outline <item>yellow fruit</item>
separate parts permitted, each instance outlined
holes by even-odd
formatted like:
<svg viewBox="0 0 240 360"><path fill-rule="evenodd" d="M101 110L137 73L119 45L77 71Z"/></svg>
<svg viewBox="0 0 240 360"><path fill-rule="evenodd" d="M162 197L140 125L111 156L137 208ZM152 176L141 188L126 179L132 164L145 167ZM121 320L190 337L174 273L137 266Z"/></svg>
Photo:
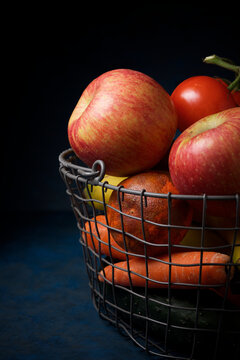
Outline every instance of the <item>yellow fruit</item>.
<svg viewBox="0 0 240 360"><path fill-rule="evenodd" d="M238 229L236 236L236 237L233 254L233 261L234 263L238 263L240 264L240 232ZM220 235L225 239L227 243L232 244L233 244L234 239L235 235L235 231L233 230L223 230L218 232L222 234ZM240 265L237 267L240 269ZM230 250L231 252L231 249Z"/></svg>
<svg viewBox="0 0 240 360"><path fill-rule="evenodd" d="M216 249L208 249L214 251L225 252L229 254L231 253L231 247L221 248L220 246L228 244L232 244L234 239L234 231L230 230L219 231L205 230L204 241L203 247L214 248ZM183 239L180 244L188 246L201 247L201 238L202 234L201 230L189 230ZM238 231L234 248L232 261L236 264L238 263L240 264L240 232ZM240 269L240 265L237 267Z"/></svg>
<svg viewBox="0 0 240 360"><path fill-rule="evenodd" d="M233 244L235 233L235 231L228 228L234 228L236 224L236 219L234 218L229 218L217 217L209 216L206 221L207 225L213 227L220 228L224 228L224 230L217 230L217 233L223 238L225 242L229 244ZM237 230L236 239L233 254L233 262L236 263L240 263L240 230ZM231 248L229 248L229 252L231 252ZM240 270L240 265L238 267Z"/></svg>
<svg viewBox="0 0 240 360"><path fill-rule="evenodd" d="M200 230L188 230L188 231L183 239L180 244L182 245L198 247L201 247L202 231ZM205 230L203 247L217 247L226 244L226 242L216 232L208 230ZM219 249L219 252L221 252L221 249Z"/></svg>
<svg viewBox="0 0 240 360"><path fill-rule="evenodd" d="M88 191L85 187L83 194L86 199L91 199L96 200L98 201L90 201L87 203L91 205L93 204L96 209L100 210L104 210L104 201L105 198L105 203L108 204L109 199L113 190L104 188L104 199L103 198L103 187L99 185L97 186L93 186L89 184L88 187ZM121 181L127 178L125 177L121 177L111 176L106 174L102 180L101 182L103 183L106 181L111 185L118 186Z"/></svg>

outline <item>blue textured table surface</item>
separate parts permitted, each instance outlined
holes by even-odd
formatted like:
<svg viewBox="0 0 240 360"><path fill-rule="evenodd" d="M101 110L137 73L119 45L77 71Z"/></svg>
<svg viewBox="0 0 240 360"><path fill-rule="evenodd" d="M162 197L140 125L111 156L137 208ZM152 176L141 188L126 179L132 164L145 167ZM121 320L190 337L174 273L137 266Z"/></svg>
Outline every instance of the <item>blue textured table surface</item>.
<svg viewBox="0 0 240 360"><path fill-rule="evenodd" d="M9 216L4 221L3 238L1 242L0 280L1 292L1 314L0 359L8 360L69 359L86 359L90 360L103 359L112 359L116 360L129 359L153 359L156 358L147 354L134 345L132 341L118 333L114 327L100 318L92 304L84 262L75 219L72 213L46 213L44 214Z"/></svg>

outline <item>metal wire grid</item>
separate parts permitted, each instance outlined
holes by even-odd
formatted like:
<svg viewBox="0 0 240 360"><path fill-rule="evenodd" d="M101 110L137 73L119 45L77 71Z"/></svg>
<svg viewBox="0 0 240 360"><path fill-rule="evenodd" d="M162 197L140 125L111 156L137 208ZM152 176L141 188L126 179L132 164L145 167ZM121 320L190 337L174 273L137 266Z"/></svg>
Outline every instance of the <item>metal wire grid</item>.
<svg viewBox="0 0 240 360"><path fill-rule="evenodd" d="M94 163L92 169L80 166L78 161L71 148L59 155L60 165L60 173L66 185L72 208L81 234L80 239L82 246L94 306L102 318L107 320L118 328L120 332L128 336L141 348L151 354L167 359L191 360L199 359L203 351L205 359L219 359L229 345L228 355L232 352L231 359L239 359L240 352L239 345L240 326L232 327L228 324L227 330L223 328L228 318L240 318L240 309L227 307L227 296L230 285L230 268L235 266L232 262L233 253L239 226L238 220L239 208L239 196L199 196L149 193L144 190L138 191L126 189L121 186L114 186L105 182L101 182L105 173L104 163L100 160ZM173 303L175 292L171 278L171 269L174 264L171 260L173 247L193 249L189 245L172 245L171 240L171 232L173 228L184 228L201 231L201 246L193 248L201 252L200 261L196 266L200 266L198 285L188 284L181 284L189 287L188 294L194 297L193 305L185 306ZM213 306L206 304L202 305L202 297L206 295L207 287L218 287L222 285L202 285L201 281L203 253L206 249L204 245L205 232L209 229L213 230L234 231L233 244L220 245L207 249L219 251L229 248L230 252L230 263L226 264L227 280L223 298L217 297L217 304ZM144 223L148 223L164 227L168 230L169 279L166 290L162 290L161 294L165 294L164 301L155 298L148 286L150 280L148 272L148 262L150 258L160 261L153 257L147 256L147 243L145 239ZM122 251L126 257L130 287L124 287L114 283L114 272L118 267L112 255L112 250L115 246L110 245L110 232L111 228L108 221L107 212L108 205L105 200L105 193L107 189L117 191L119 208L114 210L118 212L121 219L122 227L121 231L125 247ZM130 234L125 233L123 217L128 215L122 212L121 205L124 200L124 194L138 195L141 208L141 216L136 220L141 221L143 238L138 240L144 243L144 255L127 252L125 236ZM236 207L236 225L230 228L210 228L205 224L207 202L213 200L224 200L235 201ZM202 201L202 225L183 226L171 224L172 199L197 200ZM158 224L144 218L144 208L149 197L164 198L168 203L168 224ZM136 274L145 279L145 287L141 290L133 287L131 279L129 260L130 255L145 258L146 276ZM105 216L106 226L108 230L108 236L109 256L102 255L101 248L104 243L101 238L98 229L99 224L104 225L96 219L100 214ZM182 314L191 314L193 321L188 325L174 322L173 314ZM202 316L207 313L218 317L213 328L203 327ZM92 198L88 185L102 187L102 201ZM158 317L151 315L151 309L157 306L164 311L165 317ZM109 281L105 276L104 269L108 264L112 266L113 281ZM97 239L99 245L97 250L92 240L93 247L88 245L87 234ZM172 336L175 341L178 337L184 341L176 349L170 345ZM103 205L103 212L96 209L94 205L97 201ZM136 305L141 301L142 313L136 312ZM154 326L159 333L157 337L151 334ZM99 282L99 273L102 269L104 281ZM203 345L207 338L210 340L208 346ZM88 198L83 194L84 188L88 193ZM89 231L86 230L86 224L89 224ZM96 233L95 235L92 230L94 226ZM125 299L125 303L122 303L121 299Z"/></svg>

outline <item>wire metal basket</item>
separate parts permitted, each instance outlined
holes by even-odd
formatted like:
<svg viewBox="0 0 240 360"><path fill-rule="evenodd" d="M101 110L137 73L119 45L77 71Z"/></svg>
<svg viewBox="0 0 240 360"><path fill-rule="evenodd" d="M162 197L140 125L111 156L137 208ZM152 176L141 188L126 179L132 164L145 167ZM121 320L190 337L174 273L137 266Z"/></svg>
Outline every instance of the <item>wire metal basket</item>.
<svg viewBox="0 0 240 360"><path fill-rule="evenodd" d="M186 195L151 193L144 190L140 191L132 190L103 181L105 173L104 163L99 160L94 163L92 168L84 167L70 148L59 155L60 173L66 185L67 193L70 197L72 209L75 215L80 233L80 242L82 246L93 303L101 318L105 319L115 326L121 333L131 338L135 344L148 353L164 359L192 360L197 359L224 359L228 358L232 360L240 358L240 298L239 265L233 262L233 255L237 245L237 235L239 231L239 195L227 196ZM168 224L153 224L165 228L168 232L168 241L165 245L168 259L163 261L160 257L149 256L146 249L148 244L145 238L144 227L149 220L144 219L144 209L148 203L148 199L153 197L166 200L168 205ZM140 254L128 251L124 237L134 235L127 233L124 229L123 216L134 216L125 213L120 209L126 195L138 197L142 215L137 219L141 224L143 232L142 242L144 247L144 252ZM176 285L172 280L174 267L189 266L172 262L174 251L197 250L199 254L199 261L190 268L198 267L198 281L193 284L189 282ZM175 225L171 223L171 212L173 199L181 199L189 202L199 200L202 205L202 217L200 223L192 223L188 226L184 225ZM207 203L213 201L224 201L234 203L236 211L235 223L228 227L211 227L206 222ZM171 243L171 232L176 228L191 230L197 230L201 232L201 240L198 246L175 244ZM121 230L110 227L108 216L109 205L106 200L106 194L108 190L117 192L118 204L118 209L111 209L118 212L122 226ZM221 265L226 273L225 283L211 284L202 283L203 272L210 265ZM206 232L211 230L231 232L233 238L231 243L222 243L206 248L205 243ZM150 261L162 261L168 268L168 280L162 282L152 278L149 269ZM203 255L205 250L227 253L229 257L227 262L222 264L208 264L203 262ZM115 274L121 267L120 260L116 260L114 250L119 251L126 264L124 271L130 282L125 286L115 281ZM132 270L130 261L133 256L145 263L145 274L136 273ZM122 234L125 247L120 249L110 242L112 230L118 231ZM144 286L135 286L132 282L134 275L143 278L145 282ZM102 196L100 200L93 196L95 187L100 187ZM101 238L101 226L107 231L107 240ZM111 269L109 278L105 271L107 267ZM149 286L154 283L159 283L163 286Z"/></svg>

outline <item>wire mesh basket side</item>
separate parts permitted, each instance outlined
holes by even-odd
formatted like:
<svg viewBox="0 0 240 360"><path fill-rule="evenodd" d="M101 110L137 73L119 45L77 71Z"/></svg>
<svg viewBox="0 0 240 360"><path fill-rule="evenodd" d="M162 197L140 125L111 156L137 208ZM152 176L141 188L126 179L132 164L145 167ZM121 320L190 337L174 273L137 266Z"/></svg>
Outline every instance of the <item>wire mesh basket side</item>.
<svg viewBox="0 0 240 360"><path fill-rule="evenodd" d="M118 186L113 186L105 182L101 183L103 173L100 162L92 169L79 168L69 151L65 156L65 162L60 161L60 172L64 180L81 235L80 242L82 246L93 302L95 307L102 318L107 320L128 336L141 348L151 354L160 356L167 359L199 359L203 354L205 359L219 359L226 356L226 349L231 349L231 359L239 359L239 337L240 333L239 322L240 312L239 308L228 308L227 295L231 277L231 269L236 268L232 261L237 234L239 230L238 215L235 222L229 228L209 226L206 222L206 211L208 202L217 198L182 196L171 194L154 194L143 191L136 193ZM200 253L199 268L199 281L191 289L191 284L181 284L188 287L188 299L179 297L179 290L175 289L171 277L174 266L172 259L172 249L192 250L192 246L171 244L171 232L180 226L171 224L171 204L174 199L202 201L202 219L200 224L196 225L182 226L188 230L197 230L201 232L201 240L200 245L197 249ZM155 224L167 230L168 234L168 243L160 246L167 248L169 259L167 263L169 270L169 279L165 283L165 288L156 290L148 287L152 280L149 274L149 262L157 259L153 256L148 256L147 251L148 244L145 237L144 226L152 221L144 218L144 210L150 197L164 198L168 202L169 213L168 224ZM135 220L140 222L142 229L142 238L138 240L143 242L144 248L143 254L129 252L124 240L124 249L120 250L111 244L111 231L120 229L110 227L107 214L109 207L105 200L105 194L107 190L116 191L118 196L118 208L113 208L122 219L120 231L123 237L131 234L125 233L123 217L132 215L123 213L121 206L127 194L138 196L141 210L141 216ZM226 284L222 298L216 295L214 291L209 291L208 286L201 284L201 280L203 268L203 256L206 232L212 230L232 231L233 237L233 243L210 248L220 251L225 249L229 251L230 261L226 264L221 264L227 268ZM130 261L133 256L143 260L145 264L145 286L141 288L133 286L132 281L133 273L130 268ZM119 266L114 257L114 251L120 251L127 264L125 271L129 279L129 286L122 286L114 283L114 274L118 270ZM92 197L91 189L100 185L102 192L102 201ZM239 214L239 196L233 196L227 200L236 202L236 214ZM100 233L103 225L107 233L107 240L103 241ZM107 277L104 270L110 265L112 274L111 281ZM216 290L223 286L219 285L210 286ZM99 211L97 204L103 207ZM235 283L235 287L239 288L239 283ZM104 251L108 247L108 254Z"/></svg>

